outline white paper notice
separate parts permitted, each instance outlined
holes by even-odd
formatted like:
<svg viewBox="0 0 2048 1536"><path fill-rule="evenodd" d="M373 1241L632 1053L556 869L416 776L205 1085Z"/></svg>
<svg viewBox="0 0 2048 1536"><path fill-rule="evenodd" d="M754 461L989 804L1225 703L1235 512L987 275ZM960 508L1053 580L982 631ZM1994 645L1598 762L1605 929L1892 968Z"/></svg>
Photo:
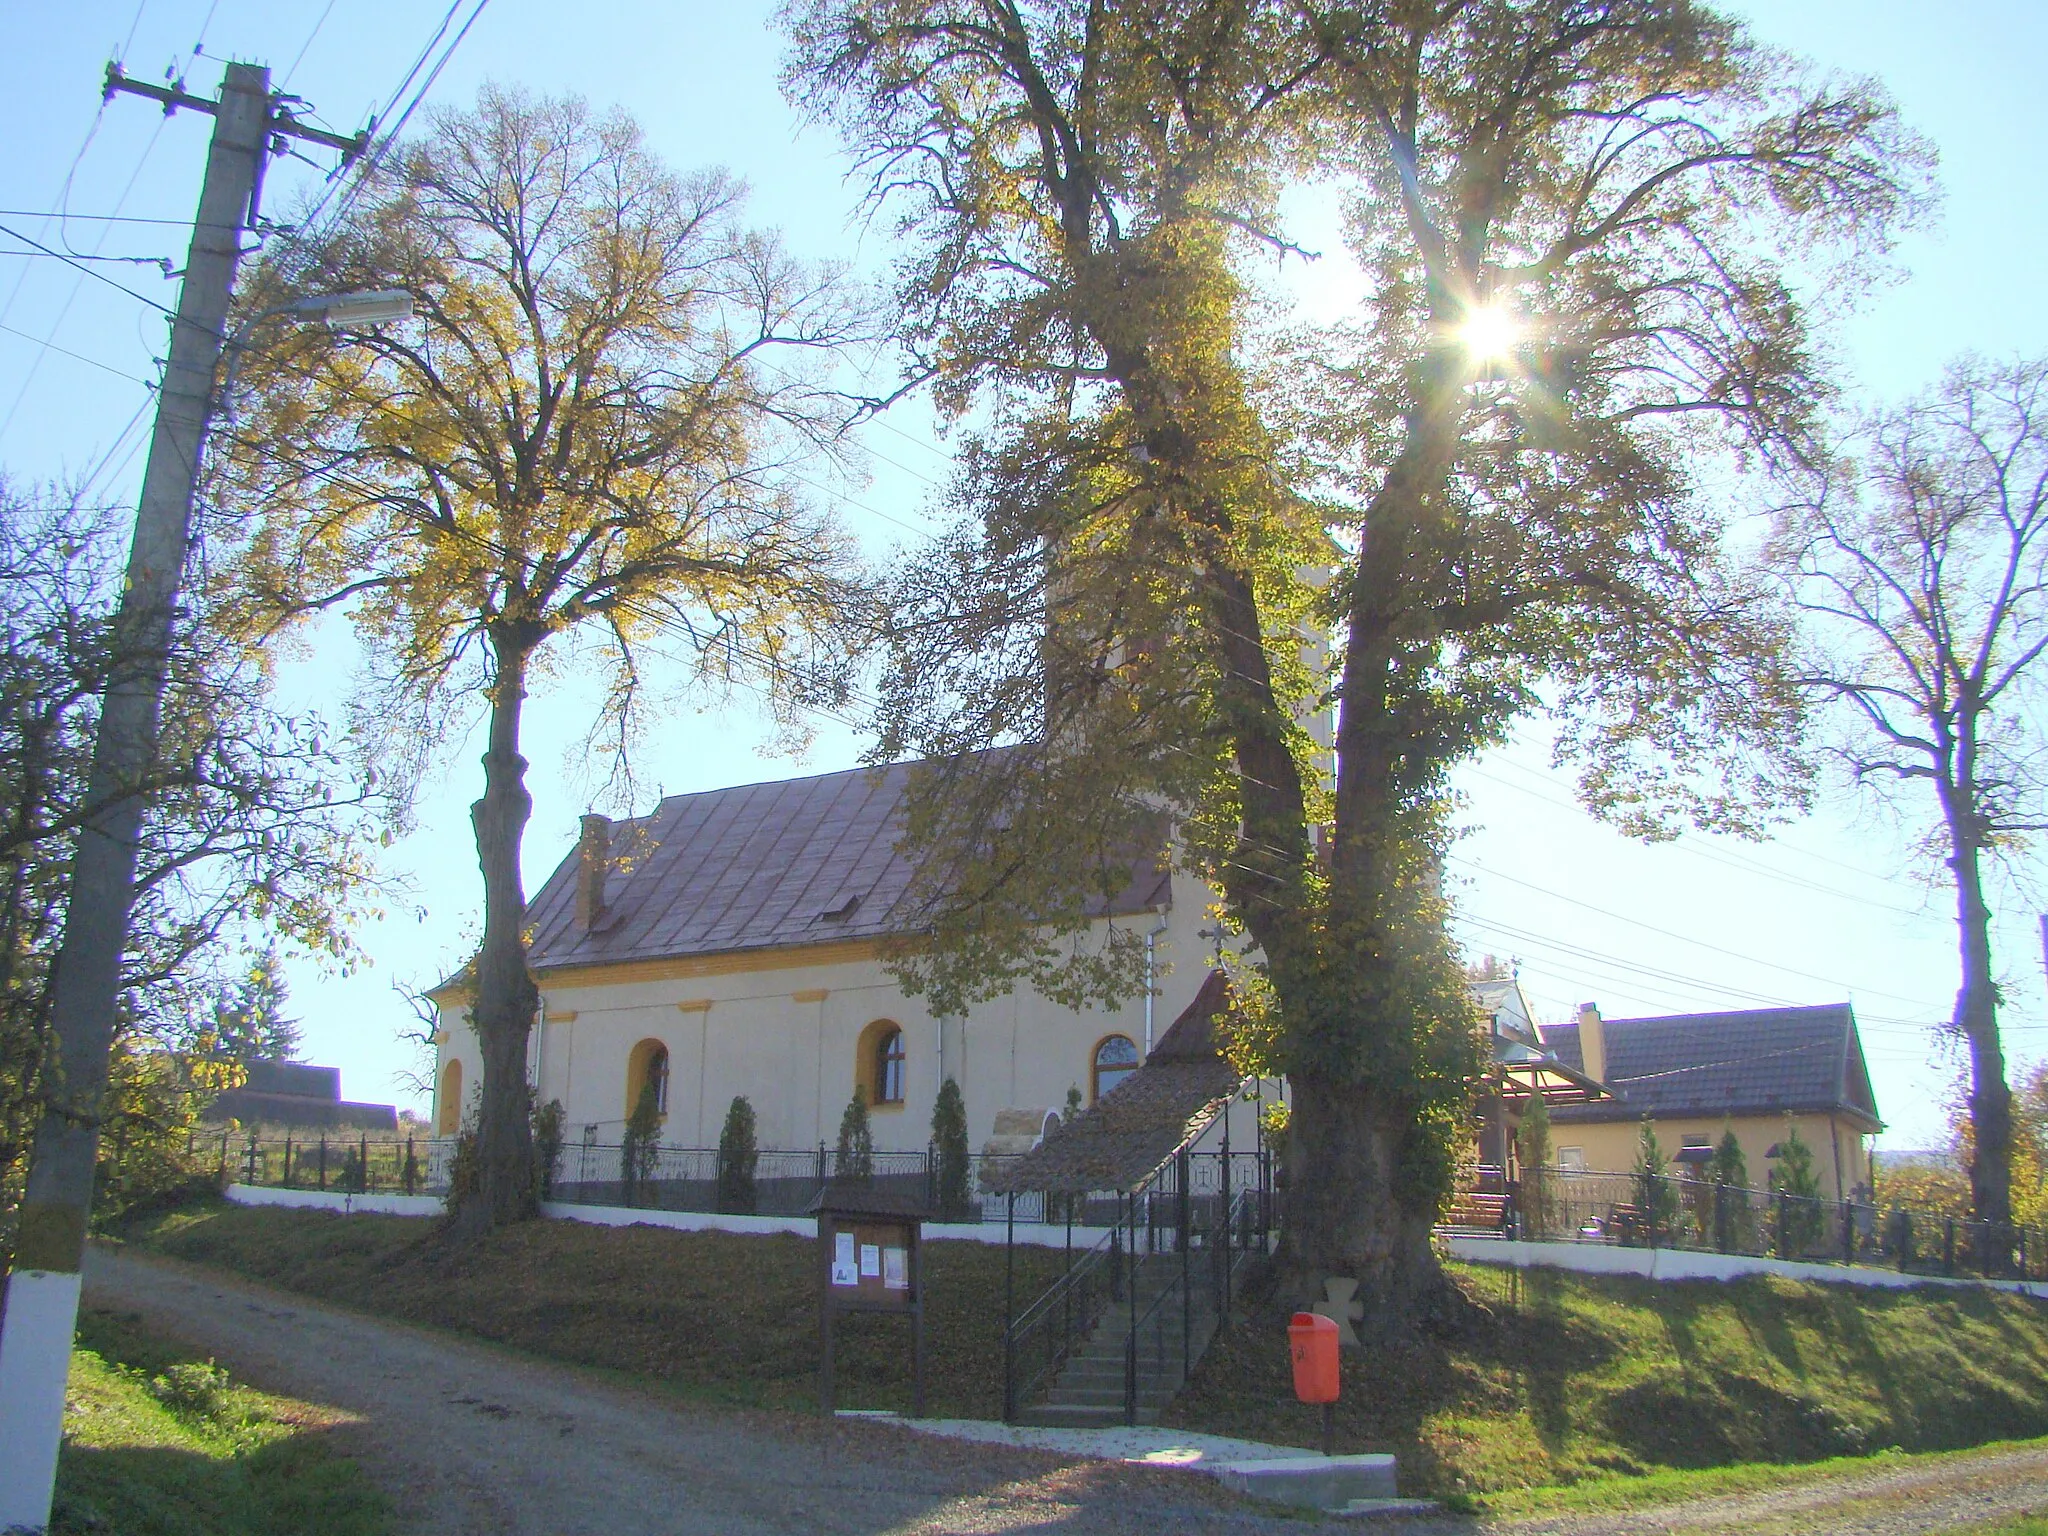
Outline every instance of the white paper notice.
<svg viewBox="0 0 2048 1536"><path fill-rule="evenodd" d="M907 1289L907 1251L901 1248L888 1247L883 1250L883 1278L885 1287L891 1289Z"/></svg>
<svg viewBox="0 0 2048 1536"><path fill-rule="evenodd" d="M881 1250L878 1244L862 1244L860 1250L859 1274L864 1278L878 1277L881 1273Z"/></svg>
<svg viewBox="0 0 2048 1536"><path fill-rule="evenodd" d="M856 1286L859 1282L855 1253L855 1237L851 1232L835 1233L834 1254L831 1269L831 1284L835 1286Z"/></svg>

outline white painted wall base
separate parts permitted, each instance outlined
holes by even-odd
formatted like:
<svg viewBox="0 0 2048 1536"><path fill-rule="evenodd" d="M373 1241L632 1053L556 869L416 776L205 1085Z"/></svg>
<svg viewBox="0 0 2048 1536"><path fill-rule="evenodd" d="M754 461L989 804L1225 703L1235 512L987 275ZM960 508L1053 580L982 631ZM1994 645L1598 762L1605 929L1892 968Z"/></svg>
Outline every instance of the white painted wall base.
<svg viewBox="0 0 2048 1536"><path fill-rule="evenodd" d="M1880 1268L1785 1261L1770 1258L1668 1249L1634 1248L1595 1243L1509 1241L1489 1238L1454 1237L1447 1240L1451 1257L1467 1262L1514 1267L1549 1267L1584 1273L1631 1275L1656 1281L1725 1280L1761 1274L1814 1282L1878 1288L1910 1288L1921 1285L1986 1287L2010 1290L2036 1297L2048 1297L2048 1283L1918 1275Z"/></svg>
<svg viewBox="0 0 2048 1536"><path fill-rule="evenodd" d="M441 1196L367 1193L351 1194L333 1191L289 1189L233 1184L224 1192L231 1202L244 1205L333 1210L338 1212L411 1216L437 1216L444 1213L445 1203Z"/></svg>
<svg viewBox="0 0 2048 1536"><path fill-rule="evenodd" d="M784 1233L815 1237L815 1218L808 1216L757 1216L604 1206L562 1202L543 1202L543 1217L610 1226L646 1225L681 1231L720 1231L757 1234ZM248 1205L411 1216L442 1215L444 1202L436 1196L348 1195L339 1192L230 1185L225 1194L231 1202ZM926 1223L923 1229L926 1240L964 1240L1000 1245L1006 1240L1004 1222ZM1066 1230L1060 1226L1020 1223L1014 1231L1019 1245L1059 1248L1067 1241ZM1071 1237L1076 1252L1084 1252L1109 1235L1108 1228L1075 1226Z"/></svg>
<svg viewBox="0 0 2048 1536"><path fill-rule="evenodd" d="M9 1276L4 1327L0 1327L0 1531L43 1532L47 1527L64 1414L67 1381L80 1292L79 1274L27 1269Z"/></svg>

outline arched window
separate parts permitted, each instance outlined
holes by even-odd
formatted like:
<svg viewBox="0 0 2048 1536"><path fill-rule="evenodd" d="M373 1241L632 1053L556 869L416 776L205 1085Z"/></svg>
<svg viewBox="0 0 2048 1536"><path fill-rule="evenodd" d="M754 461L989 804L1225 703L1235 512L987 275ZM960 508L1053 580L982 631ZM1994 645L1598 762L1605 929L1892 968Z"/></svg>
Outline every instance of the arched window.
<svg viewBox="0 0 2048 1536"><path fill-rule="evenodd" d="M904 1101L906 1081L906 1052L902 1029L892 1021L876 1019L861 1032L856 1063L856 1082L862 1087L871 1106L900 1106Z"/></svg>
<svg viewBox="0 0 2048 1536"><path fill-rule="evenodd" d="M1139 1063L1138 1048L1131 1039L1119 1033L1104 1038L1095 1048L1091 1061L1092 1102L1097 1101L1137 1070Z"/></svg>
<svg viewBox="0 0 2048 1536"><path fill-rule="evenodd" d="M459 1134L462 1110L462 1066L459 1058L449 1058L441 1071L437 1125L437 1134L446 1136Z"/></svg>
<svg viewBox="0 0 2048 1536"><path fill-rule="evenodd" d="M646 1039L635 1045L629 1056L626 1083L625 1113L628 1118L636 1111L645 1088L652 1087L656 1112L663 1115L667 1114L670 1067L669 1052L664 1043L654 1039Z"/></svg>
<svg viewBox="0 0 2048 1536"><path fill-rule="evenodd" d="M876 1043L874 1079L876 1103L901 1103L904 1097L905 1051L901 1029L891 1028L881 1033Z"/></svg>

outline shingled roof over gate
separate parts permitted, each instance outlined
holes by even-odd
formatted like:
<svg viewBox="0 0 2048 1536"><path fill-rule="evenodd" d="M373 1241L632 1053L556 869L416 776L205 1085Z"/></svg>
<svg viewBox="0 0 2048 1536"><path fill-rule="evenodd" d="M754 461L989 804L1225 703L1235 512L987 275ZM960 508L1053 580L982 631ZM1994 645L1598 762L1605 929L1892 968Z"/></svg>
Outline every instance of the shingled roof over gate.
<svg viewBox="0 0 2048 1536"><path fill-rule="evenodd" d="M572 850L528 904L532 936L529 963L536 970L887 937L915 931L921 924L910 890L914 868L895 846L902 832L904 799L914 766L903 763L666 797L649 816L611 823L600 913L587 929L577 917L580 850ZM1128 887L1103 908L1106 914L1131 914L1169 901L1169 872L1150 857L1134 860Z"/></svg>
<svg viewBox="0 0 2048 1536"><path fill-rule="evenodd" d="M1553 1122L1578 1123L1621 1120L1771 1116L1803 1112L1844 1114L1872 1133L1881 1128L1851 1007L1846 1004L1605 1020L1606 1082L1616 1097L1594 1104L1553 1106ZM1543 1042L1570 1068L1583 1069L1583 1053L1577 1024L1542 1027Z"/></svg>
<svg viewBox="0 0 2048 1536"><path fill-rule="evenodd" d="M1038 1146L986 1179L993 1191L1038 1191L1067 1195L1132 1189L1214 1120L1241 1087L1243 1078L1223 1057L1220 1027L1232 1007L1226 976L1215 970L1140 1067L1075 1119L1053 1129Z"/></svg>

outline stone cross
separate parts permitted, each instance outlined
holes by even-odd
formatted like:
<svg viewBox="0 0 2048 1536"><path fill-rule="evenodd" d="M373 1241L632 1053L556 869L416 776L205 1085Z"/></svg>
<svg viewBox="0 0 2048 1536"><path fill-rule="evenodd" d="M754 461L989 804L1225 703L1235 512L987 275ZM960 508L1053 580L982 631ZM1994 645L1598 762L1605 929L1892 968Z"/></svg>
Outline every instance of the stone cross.
<svg viewBox="0 0 2048 1536"><path fill-rule="evenodd" d="M1312 1313L1330 1318L1337 1325L1340 1347L1359 1348L1359 1341L1351 1324L1362 1321L1365 1305L1355 1297L1361 1283L1355 1279L1328 1277L1324 1283L1325 1298L1309 1307Z"/></svg>

